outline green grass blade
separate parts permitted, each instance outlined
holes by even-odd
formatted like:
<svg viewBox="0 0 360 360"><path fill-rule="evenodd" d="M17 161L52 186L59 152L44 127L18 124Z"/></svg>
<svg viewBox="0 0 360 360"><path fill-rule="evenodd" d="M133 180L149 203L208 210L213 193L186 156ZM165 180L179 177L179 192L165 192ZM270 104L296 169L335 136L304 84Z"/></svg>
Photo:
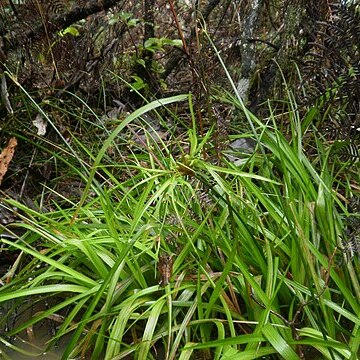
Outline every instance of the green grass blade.
<svg viewBox="0 0 360 360"><path fill-rule="evenodd" d="M271 324L267 324L262 328L262 332L265 337L270 343L284 359L291 360L300 360L299 356L298 356L292 348L286 342L281 336L275 327L274 328Z"/></svg>

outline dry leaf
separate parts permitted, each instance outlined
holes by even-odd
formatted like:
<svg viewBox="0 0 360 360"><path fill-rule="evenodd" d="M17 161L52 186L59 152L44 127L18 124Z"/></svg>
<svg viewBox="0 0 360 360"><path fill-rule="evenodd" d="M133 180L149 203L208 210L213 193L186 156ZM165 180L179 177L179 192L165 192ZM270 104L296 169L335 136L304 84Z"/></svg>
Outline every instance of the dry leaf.
<svg viewBox="0 0 360 360"><path fill-rule="evenodd" d="M42 136L46 134L47 122L42 116L39 112L36 117L34 121L32 122L33 124L37 129L37 135Z"/></svg>
<svg viewBox="0 0 360 360"><path fill-rule="evenodd" d="M10 139L8 144L6 148L3 149L0 155L0 185L7 171L14 154L15 148L17 145L17 141L15 137L14 137Z"/></svg>
<svg viewBox="0 0 360 360"><path fill-rule="evenodd" d="M158 265L158 269L161 278L159 284L162 286L166 286L170 281L172 275L173 261L173 257L167 254L163 254L159 256Z"/></svg>

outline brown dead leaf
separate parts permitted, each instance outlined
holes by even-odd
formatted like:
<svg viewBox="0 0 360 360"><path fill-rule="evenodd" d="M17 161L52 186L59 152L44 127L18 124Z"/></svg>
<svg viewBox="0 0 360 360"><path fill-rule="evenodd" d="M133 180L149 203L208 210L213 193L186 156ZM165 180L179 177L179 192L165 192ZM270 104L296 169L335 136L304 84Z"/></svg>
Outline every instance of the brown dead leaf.
<svg viewBox="0 0 360 360"><path fill-rule="evenodd" d="M0 185L7 171L14 154L15 148L17 145L17 140L15 137L11 137L8 144L2 151L0 155Z"/></svg>

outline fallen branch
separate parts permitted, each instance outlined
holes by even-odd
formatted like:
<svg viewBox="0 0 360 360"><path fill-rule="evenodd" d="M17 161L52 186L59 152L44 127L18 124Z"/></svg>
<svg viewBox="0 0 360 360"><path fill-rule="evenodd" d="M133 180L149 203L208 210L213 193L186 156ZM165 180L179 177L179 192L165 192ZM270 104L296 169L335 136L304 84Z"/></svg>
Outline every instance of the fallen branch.
<svg viewBox="0 0 360 360"><path fill-rule="evenodd" d="M0 34L5 39L13 39L10 41L4 41L4 48L5 53L16 49L35 37L39 37L46 32L54 33L60 30L64 29L77 22L99 12L108 10L121 2L122 6L125 2L124 0L104 0L100 1L96 0L86 2L88 3L84 6L75 6L66 13L61 14L57 14L50 18L48 22L50 28L45 29L44 24L40 22L35 24L34 27L25 30L20 26L15 29L8 29L7 33L3 34Z"/></svg>

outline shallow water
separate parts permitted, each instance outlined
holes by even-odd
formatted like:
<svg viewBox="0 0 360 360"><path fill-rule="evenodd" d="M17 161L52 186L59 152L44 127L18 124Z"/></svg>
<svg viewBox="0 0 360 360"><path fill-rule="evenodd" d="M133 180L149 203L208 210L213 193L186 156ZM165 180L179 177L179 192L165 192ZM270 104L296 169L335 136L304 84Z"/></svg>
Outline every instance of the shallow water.
<svg viewBox="0 0 360 360"><path fill-rule="evenodd" d="M49 351L47 351L47 342L51 338L49 329L48 329L43 326L42 329L36 328L33 335L29 336L23 333L11 340L11 346L6 346L0 343L0 359L23 360L27 359L54 360L60 360L66 345L66 342L63 340L57 344ZM21 352L11 349L12 345L21 351Z"/></svg>
<svg viewBox="0 0 360 360"><path fill-rule="evenodd" d="M28 304L24 304L14 310L14 301L0 305L0 319L6 319L6 321L0 321L0 337L4 340L0 342L0 359L23 360L27 359L54 360L60 360L69 338L60 340L50 351L47 351L47 343L51 338L56 329L57 324L50 320L46 319L35 325L10 338L7 335L9 329L13 329L31 319L37 313L44 310L44 304L34 304L30 306ZM21 350L16 352L15 348ZM8 345L3 343L8 341ZM7 314L13 314L10 316Z"/></svg>
<svg viewBox="0 0 360 360"><path fill-rule="evenodd" d="M45 349L41 350L40 348L36 348L30 344L20 341L22 340L18 340L12 343L15 345L26 353L21 353L17 351L13 350L7 351L3 350L0 354L0 359L5 358L3 359L18 360L38 359L45 360L60 360L62 356L62 350L60 349L48 352L44 352ZM1 353L4 353L4 356L2 358Z"/></svg>

